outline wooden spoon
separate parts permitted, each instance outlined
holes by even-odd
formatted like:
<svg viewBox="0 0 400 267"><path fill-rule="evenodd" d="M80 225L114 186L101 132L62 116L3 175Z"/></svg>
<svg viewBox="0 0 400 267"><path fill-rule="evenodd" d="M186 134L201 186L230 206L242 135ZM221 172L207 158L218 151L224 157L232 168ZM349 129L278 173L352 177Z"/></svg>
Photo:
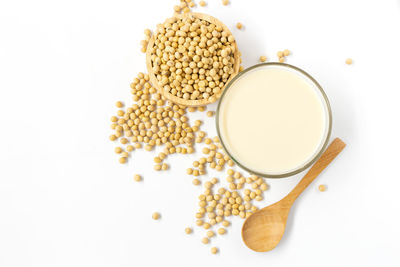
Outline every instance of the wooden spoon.
<svg viewBox="0 0 400 267"><path fill-rule="evenodd" d="M151 57L150 48L154 46L155 38L155 34L153 34L149 41L147 48L146 57L146 64L151 83L158 91L162 95L167 99L177 104L187 106L201 106L206 105L212 103L209 99L194 100L187 100L173 95L166 91L160 86L158 81L153 70L152 62ZM221 26L223 30L232 35L228 27L216 18L206 14L200 13L194 13L191 12L187 13L175 15L178 19L183 19L189 17L195 18L207 21L218 26ZM221 95L226 86L236 74L238 74L240 66L240 55L236 41L233 44L235 50L233 54L235 61L233 68L233 73L230 75L228 80L225 85L220 92L215 97L215 101L220 98Z"/></svg>
<svg viewBox="0 0 400 267"><path fill-rule="evenodd" d="M273 204L258 211L246 219L242 228L242 238L247 247L255 251L260 252L270 251L278 245L284 233L289 212L291 207L296 199L313 180L322 172L343 149L346 145L343 141L338 138L336 138L322 155L292 191L288 195L278 202Z"/></svg>

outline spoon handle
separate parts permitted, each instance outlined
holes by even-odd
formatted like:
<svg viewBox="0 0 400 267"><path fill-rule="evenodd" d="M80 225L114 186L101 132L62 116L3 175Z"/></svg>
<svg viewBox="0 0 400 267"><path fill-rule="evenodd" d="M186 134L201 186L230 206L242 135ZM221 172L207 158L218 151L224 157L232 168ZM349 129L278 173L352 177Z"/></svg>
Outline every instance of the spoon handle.
<svg viewBox="0 0 400 267"><path fill-rule="evenodd" d="M297 185L284 199L286 202L293 203L297 198L312 181L328 166L339 153L343 150L346 145L341 139L335 138L326 150L313 166L310 169Z"/></svg>

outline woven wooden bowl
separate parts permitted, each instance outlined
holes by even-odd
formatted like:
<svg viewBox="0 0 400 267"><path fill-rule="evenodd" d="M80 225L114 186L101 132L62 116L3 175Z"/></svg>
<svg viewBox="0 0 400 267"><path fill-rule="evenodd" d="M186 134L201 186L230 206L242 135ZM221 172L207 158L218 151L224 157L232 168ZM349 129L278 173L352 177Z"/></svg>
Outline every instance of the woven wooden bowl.
<svg viewBox="0 0 400 267"><path fill-rule="evenodd" d="M177 104L187 106L202 106L213 103L207 99L195 100L187 100L173 95L165 91L159 84L152 67L150 48L153 47L155 39L155 34L153 34L149 41L147 50L146 55L146 64L151 83L165 98ZM217 19L213 17L206 14L198 13L186 13L177 15L175 16L179 19L183 19L189 17L197 18L203 20L207 21L223 28L223 30L231 34L231 33L227 26ZM237 47L236 41L232 44L235 48L234 54L234 58L235 62L233 68L234 72L230 76L224 87L222 89L219 94L214 94L215 100L219 99L226 86L235 75L239 73L240 61L240 54Z"/></svg>

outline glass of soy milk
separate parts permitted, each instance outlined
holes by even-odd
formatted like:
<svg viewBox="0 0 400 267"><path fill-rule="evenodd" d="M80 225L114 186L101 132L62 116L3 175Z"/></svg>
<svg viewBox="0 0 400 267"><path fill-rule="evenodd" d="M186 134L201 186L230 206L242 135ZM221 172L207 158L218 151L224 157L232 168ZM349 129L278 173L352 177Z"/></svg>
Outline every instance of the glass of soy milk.
<svg viewBox="0 0 400 267"><path fill-rule="evenodd" d="M251 173L265 177L276 178L287 177L298 173L307 168L317 160L326 147L330 136L332 121L330 105L326 95L320 85L308 74L302 70L289 64L279 63L262 63L249 68L238 74L226 87L218 105L216 121L218 134L225 150L237 164Z"/></svg>

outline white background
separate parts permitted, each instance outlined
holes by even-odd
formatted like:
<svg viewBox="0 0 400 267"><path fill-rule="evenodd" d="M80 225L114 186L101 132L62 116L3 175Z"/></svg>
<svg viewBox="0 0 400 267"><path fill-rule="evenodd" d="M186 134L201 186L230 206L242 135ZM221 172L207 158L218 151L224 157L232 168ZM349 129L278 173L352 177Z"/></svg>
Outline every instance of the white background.
<svg viewBox="0 0 400 267"><path fill-rule="evenodd" d="M232 29L243 55L245 68L255 64L261 54L276 61L276 51L288 48L293 52L287 61L305 70L318 80L328 95L332 104L334 123L333 137L341 137L348 145L345 150L296 202L289 219L287 232L281 244L273 251L266 253L253 253L242 243L240 233L242 220L235 218L226 236L214 238L208 246L200 242L205 230L196 228L192 236L184 235L184 228L193 225L200 189L193 186L185 171L195 156L175 156L168 159L173 169L163 173L155 173L152 169L153 154L143 151L135 152L127 166L119 164L108 137L111 133L109 119L116 111L114 104L119 99L131 104L129 84L139 71L145 71L145 56L139 52L144 29L154 27L172 14L172 7L179 1L104 1L98 0L34 1L0 0L0 267L24 266L209 266L400 266L399 250L400 228L399 122L400 108L400 4L400 0L272 1L231 0L231 6L223 7L220 0L208 0L208 7L195 9L216 16ZM271 186L262 205L273 203L288 193L299 180L298 176L279 180L266 179ZM215 134L214 121L207 118L206 130ZM135 173L143 174L145 182L135 183L132 178ZM162 217L161 221L153 221L150 214L160 210ZM321 193L316 188L321 183L328 185L328 192ZM221 251L219 255L211 255L210 246L218 246ZM349 67L344 62L347 57L353 58L355 64ZM240 31L233 26L239 21L246 26ZM205 113L196 113L194 117L205 117Z"/></svg>

